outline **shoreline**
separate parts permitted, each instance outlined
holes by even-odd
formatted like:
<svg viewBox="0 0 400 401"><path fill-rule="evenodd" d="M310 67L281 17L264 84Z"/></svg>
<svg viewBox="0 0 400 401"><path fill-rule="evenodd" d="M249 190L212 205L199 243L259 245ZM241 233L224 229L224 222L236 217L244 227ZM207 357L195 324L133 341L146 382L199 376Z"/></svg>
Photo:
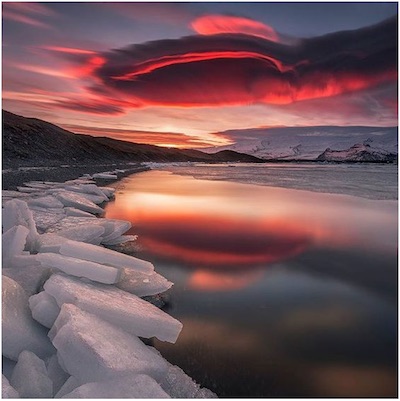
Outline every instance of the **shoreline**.
<svg viewBox="0 0 400 401"><path fill-rule="evenodd" d="M47 398L67 396L84 398L216 398L215 394L199 385L177 366L172 365L156 350L148 345L152 338L175 343L182 328L182 324L159 308L152 300L169 289L173 284L157 273L151 263L114 250L108 246L135 240L134 236L124 235L131 226L131 222L104 218L104 206L114 198L115 188L105 186L133 173L149 170L145 165L131 166L127 169L100 173L96 170L98 177L82 176L73 180L51 182L46 174L46 181L24 182L25 186L16 191L3 189L4 213L2 289L3 329L3 398ZM36 377L40 369L40 380L29 381L28 377ZM22 330L16 330L15 325L22 326Z"/></svg>
<svg viewBox="0 0 400 401"><path fill-rule="evenodd" d="M18 186L22 186L24 183L32 181L56 181L63 182L75 179L85 174L89 174L90 175L108 170L125 170L124 172L120 171L117 172L118 180L130 174L149 170L149 168L141 163L116 163L112 164L101 164L79 165L64 165L56 167L52 166L25 167L21 167L13 169L7 169L2 171L2 190L16 190Z"/></svg>

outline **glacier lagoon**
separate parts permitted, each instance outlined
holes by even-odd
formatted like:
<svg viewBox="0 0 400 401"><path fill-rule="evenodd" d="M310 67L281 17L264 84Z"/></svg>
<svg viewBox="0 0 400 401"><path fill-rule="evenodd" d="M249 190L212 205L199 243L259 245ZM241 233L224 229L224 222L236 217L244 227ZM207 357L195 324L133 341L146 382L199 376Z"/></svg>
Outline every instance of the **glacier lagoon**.
<svg viewBox="0 0 400 401"><path fill-rule="evenodd" d="M176 345L172 345L155 340L154 344L166 359L179 366L199 383L222 397L373 397L396 396L397 387L397 165L315 165L275 164L269 165L197 165L155 166L163 169L133 175L116 184L116 199L106 206L106 217L132 221L131 234L139 234L133 255L154 263L158 272L175 284L168 292L166 311L184 324Z"/></svg>

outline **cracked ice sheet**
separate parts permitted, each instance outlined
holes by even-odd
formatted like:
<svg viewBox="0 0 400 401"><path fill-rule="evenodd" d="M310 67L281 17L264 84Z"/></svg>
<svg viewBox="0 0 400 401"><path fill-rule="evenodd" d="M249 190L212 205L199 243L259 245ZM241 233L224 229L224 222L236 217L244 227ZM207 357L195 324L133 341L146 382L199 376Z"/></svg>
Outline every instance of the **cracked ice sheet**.
<svg viewBox="0 0 400 401"><path fill-rule="evenodd" d="M69 303L73 304L86 311L95 315L127 332L138 336L147 338L156 337L162 341L167 341L173 343L176 341L182 328L182 323L172 317L153 305L132 294L126 292L115 287L86 282L75 278L59 274L53 274L44 286L45 291L54 297L60 307L64 304Z"/></svg>
<svg viewBox="0 0 400 401"><path fill-rule="evenodd" d="M167 362L159 355L154 352L135 336L122 330L94 315L84 311L72 304L64 304L58 317L49 334L52 341L57 350L61 366L71 375L78 379L81 384L89 382L103 381L117 376L123 373L142 373L147 374L157 380L161 380L167 374Z"/></svg>

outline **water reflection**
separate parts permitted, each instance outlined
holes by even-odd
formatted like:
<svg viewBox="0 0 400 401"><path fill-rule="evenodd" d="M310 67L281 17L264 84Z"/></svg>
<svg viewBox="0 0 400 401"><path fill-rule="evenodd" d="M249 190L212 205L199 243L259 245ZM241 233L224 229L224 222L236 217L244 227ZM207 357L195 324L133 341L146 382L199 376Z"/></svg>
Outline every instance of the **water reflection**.
<svg viewBox="0 0 400 401"><path fill-rule="evenodd" d="M133 231L140 234L140 243L156 255L197 267L228 268L248 268L280 261L319 247L338 248L373 248L381 252L394 251L397 240L397 227L392 215L396 212L396 203L381 201L378 208L376 202L363 199L273 188L240 185L224 182L199 181L165 172L154 171L127 180L124 185L130 185L128 180L133 180L134 191L120 191L115 202L107 206L107 217L128 219L137 225Z"/></svg>
<svg viewBox="0 0 400 401"><path fill-rule="evenodd" d="M133 233L139 234L140 257L152 260L159 272L175 283L170 292L169 312L183 322L184 327L177 343L173 345L156 341L155 345L167 359L181 367L199 382L224 397L278 397L311 396L380 397L396 395L397 285L397 203L393 201L373 201L359 198L214 181L203 181L162 172L152 171L128 177L121 182L115 201L107 206L107 217L133 221Z"/></svg>

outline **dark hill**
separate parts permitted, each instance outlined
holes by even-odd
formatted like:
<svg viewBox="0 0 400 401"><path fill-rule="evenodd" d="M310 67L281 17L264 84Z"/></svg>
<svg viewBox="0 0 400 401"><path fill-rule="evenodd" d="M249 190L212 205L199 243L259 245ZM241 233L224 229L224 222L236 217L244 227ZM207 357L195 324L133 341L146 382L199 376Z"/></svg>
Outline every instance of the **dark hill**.
<svg viewBox="0 0 400 401"><path fill-rule="evenodd" d="M153 161L160 162L179 162L186 161L209 162L262 162L258 158L245 154L229 151L223 151L213 154L207 154L197 150L167 148L150 145L127 142L104 137L93 137L88 135L74 134L55 125L39 119L22 117L3 110L2 114L3 124L3 169L22 166L57 166L61 164L80 164Z"/></svg>

